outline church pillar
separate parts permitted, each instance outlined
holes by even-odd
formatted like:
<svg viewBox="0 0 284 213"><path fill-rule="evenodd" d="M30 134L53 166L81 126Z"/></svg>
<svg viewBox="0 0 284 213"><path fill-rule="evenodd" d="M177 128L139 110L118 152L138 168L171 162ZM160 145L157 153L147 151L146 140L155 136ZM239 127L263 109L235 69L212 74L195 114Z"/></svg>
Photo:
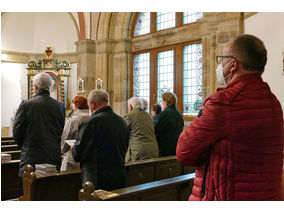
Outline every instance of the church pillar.
<svg viewBox="0 0 284 213"><path fill-rule="evenodd" d="M96 41L96 46L97 50L96 55L96 72L98 76L103 80L103 89L107 90L110 96L110 104L115 112L123 116L126 112L126 101L129 97L129 89L130 83L129 79L130 73L129 74L130 66L130 60L131 44L129 39L113 40L115 39L105 39Z"/></svg>
<svg viewBox="0 0 284 213"><path fill-rule="evenodd" d="M96 63L96 48L95 41L88 39L84 39L86 40L80 40L76 42L75 43L77 47L76 49L77 53L77 58L78 62L77 69L77 80L81 79L84 80L85 86L85 91L81 92L78 91L78 89L77 89L78 95L82 95L86 97L87 97L90 91L95 88L95 81L97 76Z"/></svg>

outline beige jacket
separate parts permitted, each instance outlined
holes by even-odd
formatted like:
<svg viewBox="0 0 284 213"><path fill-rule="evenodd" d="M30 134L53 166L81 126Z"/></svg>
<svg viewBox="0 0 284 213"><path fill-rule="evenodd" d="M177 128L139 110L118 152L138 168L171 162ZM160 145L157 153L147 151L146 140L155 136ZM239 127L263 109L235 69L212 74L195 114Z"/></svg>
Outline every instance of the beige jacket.
<svg viewBox="0 0 284 213"><path fill-rule="evenodd" d="M131 161L146 159L158 157L158 147L155 135L154 128L154 123L151 117L148 113L141 109L135 109L124 116L124 118L128 127L129 133L129 145L125 160L126 162Z"/></svg>
<svg viewBox="0 0 284 213"><path fill-rule="evenodd" d="M65 143L65 139L66 140L76 139L78 134L78 128L81 123L89 118L89 110L87 109L79 109L69 118L66 120L63 132L61 139L61 151L64 155L61 166L61 171L66 171L72 169L79 169L79 163L76 163L73 158L72 155L69 145Z"/></svg>

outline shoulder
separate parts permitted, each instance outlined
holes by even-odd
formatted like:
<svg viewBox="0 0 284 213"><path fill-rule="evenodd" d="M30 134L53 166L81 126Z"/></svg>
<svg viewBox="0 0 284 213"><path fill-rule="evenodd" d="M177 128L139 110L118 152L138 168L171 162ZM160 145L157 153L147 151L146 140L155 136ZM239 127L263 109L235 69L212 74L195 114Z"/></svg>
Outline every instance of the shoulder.
<svg viewBox="0 0 284 213"><path fill-rule="evenodd" d="M204 102L204 105L209 103L224 104L228 103L229 98L228 95L227 90L224 88L221 88L217 89L217 91L213 93L206 98Z"/></svg>

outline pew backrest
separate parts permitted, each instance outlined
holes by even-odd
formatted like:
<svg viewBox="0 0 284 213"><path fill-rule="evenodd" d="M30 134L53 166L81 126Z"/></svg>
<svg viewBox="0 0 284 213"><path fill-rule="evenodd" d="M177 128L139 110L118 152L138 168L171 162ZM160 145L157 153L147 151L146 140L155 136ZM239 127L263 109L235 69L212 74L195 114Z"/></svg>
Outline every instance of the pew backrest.
<svg viewBox="0 0 284 213"><path fill-rule="evenodd" d="M34 170L31 165L28 165L23 173L23 177L24 195L18 200L25 201L38 200L51 201L73 201L78 199L78 192L81 187L81 180L80 176L81 176L80 170L71 170L64 172L59 172L55 175L49 176L43 176L39 174L34 173Z"/></svg>
<svg viewBox="0 0 284 213"><path fill-rule="evenodd" d="M23 179L18 176L20 160L12 160L9 162L1 164L1 200L6 200L15 198L19 198L23 193L23 189L22 180Z"/></svg>
<svg viewBox="0 0 284 213"><path fill-rule="evenodd" d="M174 177L185 174L192 173L195 171L195 168L185 167L178 162L176 160L176 156L174 155L175 156L170 156L155 158L144 160L140 160L126 163L125 165L127 177L127 186L132 186L145 183L164 179Z"/></svg>
<svg viewBox="0 0 284 213"><path fill-rule="evenodd" d="M83 189L80 190L79 195L79 200L93 201L97 201L102 200L109 201L113 200L120 201L173 201L187 200L189 195L191 192L195 175L196 174L192 173L162 180L152 182L124 188L110 191L100 190L94 191L93 184L90 182L85 183Z"/></svg>

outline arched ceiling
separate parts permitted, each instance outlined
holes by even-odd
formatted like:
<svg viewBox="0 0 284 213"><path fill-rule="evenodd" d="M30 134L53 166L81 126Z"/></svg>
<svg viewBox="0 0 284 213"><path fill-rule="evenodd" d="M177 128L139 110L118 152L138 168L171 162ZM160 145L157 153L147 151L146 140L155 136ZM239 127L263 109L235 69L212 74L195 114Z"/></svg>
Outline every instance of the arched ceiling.
<svg viewBox="0 0 284 213"><path fill-rule="evenodd" d="M41 53L45 51L46 46L50 45L53 49L55 53L61 53L76 52L76 47L74 42L78 40L78 33L71 17L67 12L59 13L54 13L42 12L38 13L28 12L8 12L1 16L1 49L11 51L20 52L37 53Z"/></svg>

